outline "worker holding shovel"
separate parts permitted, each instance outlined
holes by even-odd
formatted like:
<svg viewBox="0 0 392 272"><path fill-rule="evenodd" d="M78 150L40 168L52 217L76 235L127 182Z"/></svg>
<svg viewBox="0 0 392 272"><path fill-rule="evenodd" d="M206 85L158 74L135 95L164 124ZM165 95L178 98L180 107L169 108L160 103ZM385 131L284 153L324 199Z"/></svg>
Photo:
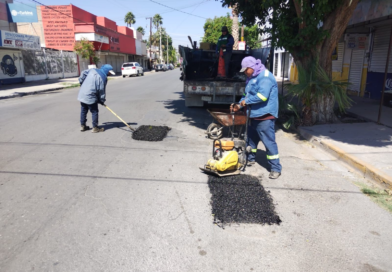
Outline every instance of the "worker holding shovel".
<svg viewBox="0 0 392 272"><path fill-rule="evenodd" d="M104 103L106 100L106 95L107 75L115 75L112 65L106 64L99 69L94 69L84 70L79 78L79 82L81 86L79 92L78 99L81 103L81 112L80 116L81 130L82 132L91 129L86 125L87 119L87 114L89 110L92 115L92 121L93 127L92 132L95 133L104 131L104 128L98 127L98 104L104 105Z"/></svg>
<svg viewBox="0 0 392 272"><path fill-rule="evenodd" d="M278 102L278 89L276 80L272 73L269 72L261 62L250 56L243 59L241 64L242 68L239 72L244 72L247 77L247 82L244 95L239 104L232 104L230 108L235 112L248 105L251 109L250 114L250 122L248 133L248 141L247 146L251 146L251 151L248 155L248 162L250 165L255 163L255 159L257 150L257 145L261 139L266 149L268 163L271 167L269 178L273 179L277 179L281 174L282 167L280 163L278 149L275 139L275 120L278 116L279 103Z"/></svg>

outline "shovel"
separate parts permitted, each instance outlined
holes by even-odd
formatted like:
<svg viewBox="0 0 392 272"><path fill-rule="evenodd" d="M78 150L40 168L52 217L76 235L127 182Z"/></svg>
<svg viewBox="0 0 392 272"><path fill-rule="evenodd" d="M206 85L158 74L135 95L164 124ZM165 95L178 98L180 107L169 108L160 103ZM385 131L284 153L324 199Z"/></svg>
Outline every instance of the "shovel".
<svg viewBox="0 0 392 272"><path fill-rule="evenodd" d="M121 121L132 131L134 132L136 130L130 126L122 119L114 112L110 109L107 105L103 104L104 108L105 107L112 113Z"/></svg>

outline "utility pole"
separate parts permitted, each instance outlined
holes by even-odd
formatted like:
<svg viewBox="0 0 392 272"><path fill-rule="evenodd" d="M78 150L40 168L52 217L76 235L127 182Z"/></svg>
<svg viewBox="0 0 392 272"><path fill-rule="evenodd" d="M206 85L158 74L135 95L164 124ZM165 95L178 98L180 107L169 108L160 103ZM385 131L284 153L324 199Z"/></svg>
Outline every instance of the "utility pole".
<svg viewBox="0 0 392 272"><path fill-rule="evenodd" d="M168 50L169 52L168 43L168 36L166 32L167 46L167 60L166 64L168 64Z"/></svg>
<svg viewBox="0 0 392 272"><path fill-rule="evenodd" d="M161 47L162 49L161 40L161 33L162 35L161 31L161 27L159 28L160 30L160 44L159 51L160 63L162 63L162 58Z"/></svg>
<svg viewBox="0 0 392 272"><path fill-rule="evenodd" d="M150 19L150 68L152 71L152 17L149 17L145 19Z"/></svg>

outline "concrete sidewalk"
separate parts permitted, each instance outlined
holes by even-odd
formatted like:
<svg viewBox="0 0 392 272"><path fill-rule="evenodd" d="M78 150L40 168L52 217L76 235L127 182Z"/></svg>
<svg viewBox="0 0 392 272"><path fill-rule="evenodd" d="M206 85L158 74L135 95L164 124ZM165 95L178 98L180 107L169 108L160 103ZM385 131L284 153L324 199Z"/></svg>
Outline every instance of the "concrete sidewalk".
<svg viewBox="0 0 392 272"><path fill-rule="evenodd" d="M392 189L392 129L372 122L365 123L316 125L312 127L299 127L300 134L306 139L329 152L339 159L347 163L361 172L366 177L376 181Z"/></svg>
<svg viewBox="0 0 392 272"><path fill-rule="evenodd" d="M360 117L363 119L370 121L377 122L378 118L378 114L380 105L380 101L378 100L361 97L352 96L353 104L349 110L348 108L348 112ZM382 113L380 121L382 125L383 124L392 128L392 108L384 106L382 106Z"/></svg>
<svg viewBox="0 0 392 272"><path fill-rule="evenodd" d="M59 79L54 79L35 81L27 82L19 84L3 85L0 86L0 99L5 99L24 96L27 95L31 95L46 92L64 89L67 88L79 87L78 77L71 78ZM122 78L121 74L114 76L110 76L108 80L118 79ZM146 71L145 74L147 75L153 72L150 71Z"/></svg>

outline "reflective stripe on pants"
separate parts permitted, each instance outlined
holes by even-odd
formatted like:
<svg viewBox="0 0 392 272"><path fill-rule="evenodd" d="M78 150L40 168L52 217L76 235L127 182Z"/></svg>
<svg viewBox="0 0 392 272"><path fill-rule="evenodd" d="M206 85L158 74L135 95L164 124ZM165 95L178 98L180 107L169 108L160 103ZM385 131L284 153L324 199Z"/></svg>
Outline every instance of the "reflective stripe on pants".
<svg viewBox="0 0 392 272"><path fill-rule="evenodd" d="M252 153L248 154L248 161L255 161L256 154L253 150L257 150L257 146L260 140L262 141L265 147L268 162L271 168L271 171L281 172L282 168L281 164L280 164L278 148L275 139L275 119L269 120L252 120L250 125L248 128L248 144L252 149Z"/></svg>

